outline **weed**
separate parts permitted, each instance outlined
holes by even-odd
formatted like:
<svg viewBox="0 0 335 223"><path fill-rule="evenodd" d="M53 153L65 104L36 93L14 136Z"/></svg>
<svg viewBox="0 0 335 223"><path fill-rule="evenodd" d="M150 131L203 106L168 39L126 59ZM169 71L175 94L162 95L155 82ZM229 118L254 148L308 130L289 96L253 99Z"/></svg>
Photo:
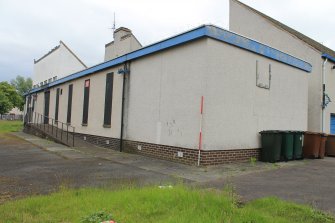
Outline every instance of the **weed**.
<svg viewBox="0 0 335 223"><path fill-rule="evenodd" d="M281 166L277 163L272 163L272 167L276 169L277 169Z"/></svg>
<svg viewBox="0 0 335 223"><path fill-rule="evenodd" d="M228 185L222 190L206 190L186 187L181 185L177 185L170 189L166 190L162 190L156 186L139 188L135 187L125 187L111 190L107 189L84 189L74 190L65 188L58 192L49 195L41 196L35 196L15 201L11 201L4 204L0 205L0 216L1 222L75 222L90 223L108 220L131 223L140 222L153 222L158 223L173 222L177 223L192 222L198 223L209 222L260 222L287 223L291 222L302 223L327 223L334 222L335 220L332 216L316 210L310 206L300 205L284 201L277 198L265 198L252 201L243 205L239 202L232 186Z"/></svg>
<svg viewBox="0 0 335 223"><path fill-rule="evenodd" d="M257 160L255 157L251 157L250 159L250 163L253 167L254 165L255 167Z"/></svg>
<svg viewBox="0 0 335 223"><path fill-rule="evenodd" d="M105 211L100 211L91 214L87 216L82 218L81 223L99 223L105 221L112 220L112 214Z"/></svg>

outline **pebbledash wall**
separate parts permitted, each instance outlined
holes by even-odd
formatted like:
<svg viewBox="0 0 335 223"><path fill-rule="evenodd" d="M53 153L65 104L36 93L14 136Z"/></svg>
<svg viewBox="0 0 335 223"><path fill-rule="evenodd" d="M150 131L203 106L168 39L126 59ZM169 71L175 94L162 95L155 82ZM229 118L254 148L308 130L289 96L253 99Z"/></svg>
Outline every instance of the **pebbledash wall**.
<svg viewBox="0 0 335 223"><path fill-rule="evenodd" d="M125 76L123 150L189 164L197 164L199 141L199 127L202 122L201 166L247 160L251 157L258 158L260 145L259 131L268 129L307 130L308 73L312 67L308 63L267 46L214 26L203 26L169 39L134 52L138 54L156 46L162 47L169 44L165 41L180 40L183 42L162 50L127 61L130 67L130 74ZM31 94L38 94L34 111L43 114L44 100L44 91L50 91L50 117L54 117L55 93L57 88L63 89L60 98L59 121L66 122L68 86L73 83L73 100L71 125L75 126L78 136L97 145L118 150L120 146L122 107L123 75L118 73L118 69L123 69L124 65L119 63L102 70L54 84L45 89L37 89ZM105 95L106 73L114 72L112 112L110 128L103 127ZM90 78L90 92L88 126L82 126L84 82ZM204 100L202 121L200 113L200 107L202 95ZM198 38L190 39L191 33L201 33ZM129 58L134 54L130 54L125 56Z"/></svg>

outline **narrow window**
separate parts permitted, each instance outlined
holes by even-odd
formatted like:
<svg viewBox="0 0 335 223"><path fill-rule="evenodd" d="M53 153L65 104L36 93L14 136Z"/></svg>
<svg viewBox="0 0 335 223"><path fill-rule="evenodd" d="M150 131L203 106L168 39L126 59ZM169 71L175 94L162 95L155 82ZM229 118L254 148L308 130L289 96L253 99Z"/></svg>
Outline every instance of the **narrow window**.
<svg viewBox="0 0 335 223"><path fill-rule="evenodd" d="M103 126L106 127L111 127L111 121L112 107L113 89L113 76L114 78L113 71L112 73L108 73L106 76L106 82L105 99L104 118L104 122Z"/></svg>
<svg viewBox="0 0 335 223"><path fill-rule="evenodd" d="M60 88L57 88L56 93L56 98L55 113L55 121L58 121L58 117L59 107L59 102Z"/></svg>
<svg viewBox="0 0 335 223"><path fill-rule="evenodd" d="M31 122L32 118L31 120L32 114L31 101L32 97L30 94L28 97L27 108L28 122Z"/></svg>
<svg viewBox="0 0 335 223"><path fill-rule="evenodd" d="M36 100L36 98L37 97L33 96L32 107L32 111L34 112Z"/></svg>
<svg viewBox="0 0 335 223"><path fill-rule="evenodd" d="M49 124L49 115L50 99L50 91L46 91L48 92L44 92L44 124Z"/></svg>
<svg viewBox="0 0 335 223"><path fill-rule="evenodd" d="M90 81L89 79L87 80L85 80L84 91L84 97L83 110L83 114L82 125L87 125L88 119L89 100Z"/></svg>
<svg viewBox="0 0 335 223"><path fill-rule="evenodd" d="M67 123L69 124L71 123L71 119L72 105L72 100L73 88L73 84L71 84L69 85L68 98L68 102L67 117Z"/></svg>

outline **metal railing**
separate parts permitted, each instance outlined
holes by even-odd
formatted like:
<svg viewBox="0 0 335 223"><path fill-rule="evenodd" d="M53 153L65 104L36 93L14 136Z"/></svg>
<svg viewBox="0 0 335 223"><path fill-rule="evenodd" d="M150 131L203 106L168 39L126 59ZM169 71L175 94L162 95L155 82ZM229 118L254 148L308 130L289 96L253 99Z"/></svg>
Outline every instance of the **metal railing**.
<svg viewBox="0 0 335 223"><path fill-rule="evenodd" d="M41 130L45 133L49 135L62 142L66 142L67 145L71 145L74 146L75 142L75 127L70 125L70 124L62 122L36 112L30 113L28 112L25 117L25 124L29 124Z"/></svg>
<svg viewBox="0 0 335 223"><path fill-rule="evenodd" d="M1 115L0 113L0 120L21 120L22 122L23 118L23 115L13 114L5 114Z"/></svg>

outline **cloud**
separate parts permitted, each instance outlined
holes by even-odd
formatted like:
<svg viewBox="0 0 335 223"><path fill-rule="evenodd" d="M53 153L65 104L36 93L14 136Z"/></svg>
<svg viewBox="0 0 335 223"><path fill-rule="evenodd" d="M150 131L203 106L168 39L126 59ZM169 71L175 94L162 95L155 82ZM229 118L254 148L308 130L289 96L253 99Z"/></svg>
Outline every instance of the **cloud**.
<svg viewBox="0 0 335 223"><path fill-rule="evenodd" d="M62 40L89 66L102 62L104 55L104 45L112 40L112 32L110 28L113 22L113 13L116 13L116 25L130 28L144 46L205 23L211 23L226 28L228 27L228 0L219 0L205 1L201 0L185 1L176 0L164 1L142 0L143 1L129 0L118 1L114 0L60 0L56 1L46 0L32 0L28 1L12 0L0 0L0 81L13 79L16 75L31 76L33 71L33 60L37 59L45 54ZM294 1L288 0L277 1L273 0L241 0L245 3L259 10L321 42L335 49L335 44L333 40L334 32L331 28L335 21L331 11L334 5L333 0L324 0L322 5L311 0L298 0Z"/></svg>

